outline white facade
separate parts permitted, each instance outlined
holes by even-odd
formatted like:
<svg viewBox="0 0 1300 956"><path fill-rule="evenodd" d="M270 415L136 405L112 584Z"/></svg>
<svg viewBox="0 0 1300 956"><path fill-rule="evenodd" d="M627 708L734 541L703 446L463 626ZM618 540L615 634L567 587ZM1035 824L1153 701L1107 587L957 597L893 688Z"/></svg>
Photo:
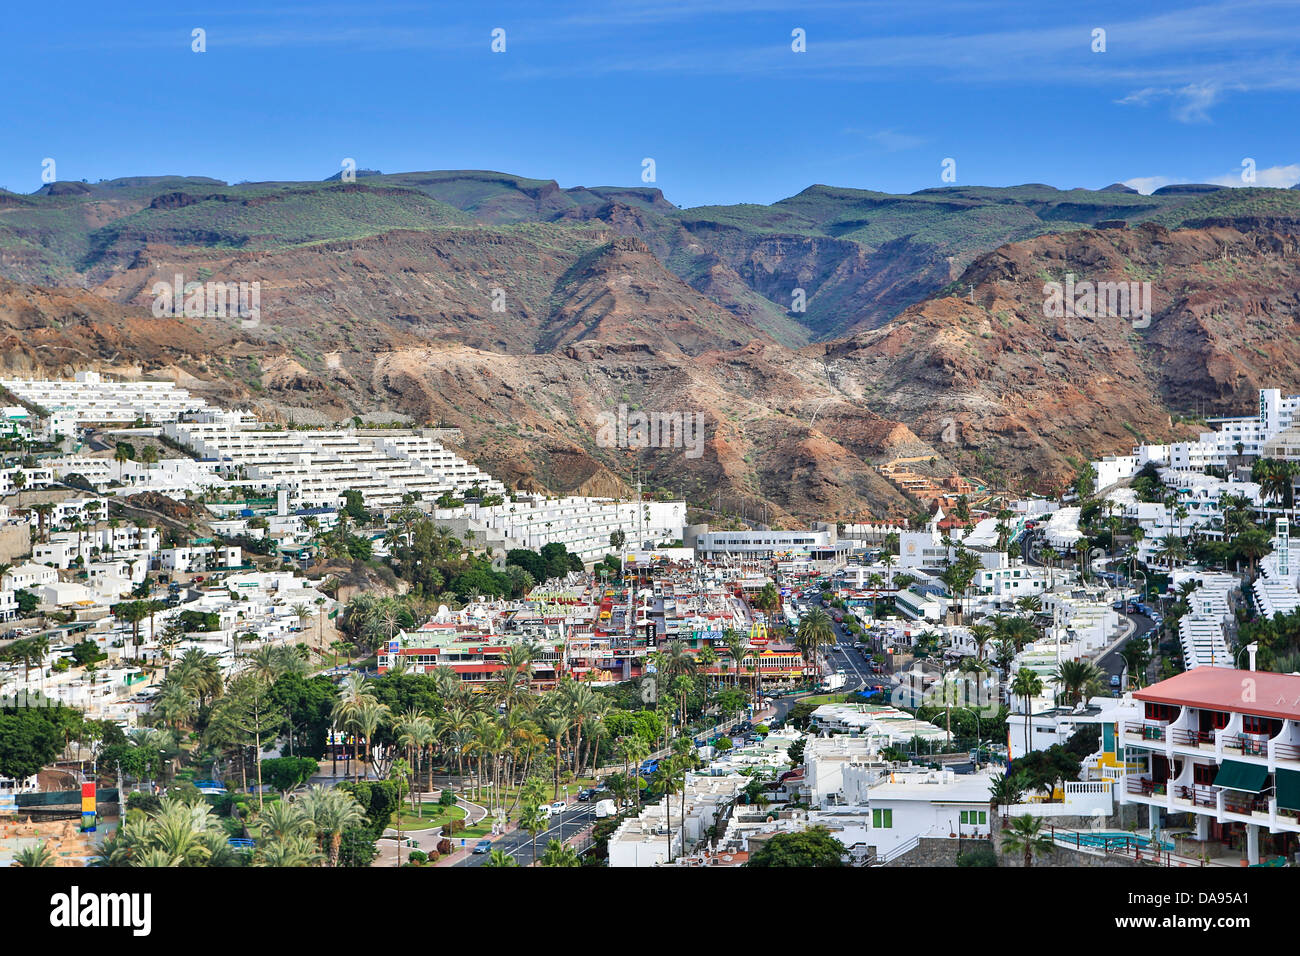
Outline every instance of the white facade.
<svg viewBox="0 0 1300 956"><path fill-rule="evenodd" d="M58 414L58 427L66 436L82 424L176 421L182 413L204 407L207 403L170 382L126 382L104 381L96 371L77 372L73 381L13 379L1 380L1 384L22 399Z"/></svg>
<svg viewBox="0 0 1300 956"><path fill-rule="evenodd" d="M280 430L250 427L246 422L224 418L212 421L174 423L164 426L164 434L193 450L205 463L210 462L230 481L272 494L286 488L291 508L337 507L345 490L359 491L367 507L399 507L404 494L415 494L430 502L445 493L459 496L476 486L488 494L505 494L502 483L446 449L428 435L414 432L339 430Z"/></svg>

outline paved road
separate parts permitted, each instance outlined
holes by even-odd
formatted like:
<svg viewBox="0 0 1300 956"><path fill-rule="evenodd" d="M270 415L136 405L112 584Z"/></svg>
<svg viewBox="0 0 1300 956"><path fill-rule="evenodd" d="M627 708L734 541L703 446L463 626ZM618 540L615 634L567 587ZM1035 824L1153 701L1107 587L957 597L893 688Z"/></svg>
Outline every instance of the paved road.
<svg viewBox="0 0 1300 956"><path fill-rule="evenodd" d="M595 807L593 803L573 803L563 813L551 817L548 829L538 833L536 838L539 857L551 839L557 839L562 841L571 837L594 821ZM532 837L526 830L518 829L497 838L491 848L501 850L513 856L521 867L532 863ZM454 865L458 866L482 866L489 860L489 853L468 856ZM472 846L478 840L467 840L467 846Z"/></svg>
<svg viewBox="0 0 1300 956"><path fill-rule="evenodd" d="M840 689L846 692L863 687L873 679L869 665L869 659L862 650L854 647L855 639L841 624L836 623L832 615L831 621L837 643L824 651L824 658L833 671L843 670L846 678L845 686ZM819 594L811 601L831 615L831 609L826 606Z"/></svg>

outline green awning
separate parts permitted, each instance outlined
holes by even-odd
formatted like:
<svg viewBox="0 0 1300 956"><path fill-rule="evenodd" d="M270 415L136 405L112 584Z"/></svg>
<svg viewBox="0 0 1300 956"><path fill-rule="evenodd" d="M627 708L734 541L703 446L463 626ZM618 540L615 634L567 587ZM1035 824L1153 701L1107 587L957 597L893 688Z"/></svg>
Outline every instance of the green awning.
<svg viewBox="0 0 1300 956"><path fill-rule="evenodd" d="M1240 761L1224 760L1214 782L1215 786L1254 793L1258 793L1263 789L1268 773L1267 766L1246 763Z"/></svg>
<svg viewBox="0 0 1300 956"><path fill-rule="evenodd" d="M1276 773L1276 787L1277 803L1279 808L1295 810L1300 810L1300 772L1296 771L1279 769Z"/></svg>

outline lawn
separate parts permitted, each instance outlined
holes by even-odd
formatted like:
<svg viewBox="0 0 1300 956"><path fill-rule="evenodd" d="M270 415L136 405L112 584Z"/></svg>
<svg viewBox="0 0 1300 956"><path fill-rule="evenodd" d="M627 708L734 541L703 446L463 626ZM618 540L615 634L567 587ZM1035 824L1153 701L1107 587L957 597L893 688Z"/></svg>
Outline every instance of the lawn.
<svg viewBox="0 0 1300 956"><path fill-rule="evenodd" d="M823 694L799 698L798 702L812 704L841 703L849 701L849 694Z"/></svg>
<svg viewBox="0 0 1300 956"><path fill-rule="evenodd" d="M423 811L423 818L411 812L409 803L405 803L400 813L401 829L405 831L425 830L443 825L452 820L463 819L467 812L459 806L444 807L435 802L424 802L421 804ZM396 827L399 814L395 814L391 825Z"/></svg>

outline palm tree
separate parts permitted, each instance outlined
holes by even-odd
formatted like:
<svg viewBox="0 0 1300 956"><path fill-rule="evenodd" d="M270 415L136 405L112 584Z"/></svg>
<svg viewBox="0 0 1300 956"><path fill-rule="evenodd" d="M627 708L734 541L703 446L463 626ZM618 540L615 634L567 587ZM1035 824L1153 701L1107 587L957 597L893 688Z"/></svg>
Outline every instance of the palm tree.
<svg viewBox="0 0 1300 956"><path fill-rule="evenodd" d="M297 801L305 818L309 820L318 841L324 844L329 865L333 867L338 866L339 852L344 829L364 823L366 815L358 801L351 793L335 788L312 786Z"/></svg>
<svg viewBox="0 0 1300 956"><path fill-rule="evenodd" d="M539 864L544 867L577 867L581 865L577 852L572 848L564 845L557 839L553 839L549 842Z"/></svg>
<svg viewBox="0 0 1300 956"><path fill-rule="evenodd" d="M486 867L518 867L518 864L514 857L499 849L492 849L489 854L489 858L483 865Z"/></svg>
<svg viewBox="0 0 1300 956"><path fill-rule="evenodd" d="M27 868L42 867L55 867L56 859L53 853L48 848L45 840L19 851L14 860L13 865L17 867Z"/></svg>
<svg viewBox="0 0 1300 956"><path fill-rule="evenodd" d="M819 648L824 645L832 645L835 641L834 630L829 615L820 607L813 607L799 622L794 643L809 666L815 665Z"/></svg>
<svg viewBox="0 0 1300 956"><path fill-rule="evenodd" d="M366 681L361 675L348 674L340 686L339 695L332 709L331 718L336 731L350 730L353 721L362 706L369 702L375 702L376 698L368 689Z"/></svg>
<svg viewBox="0 0 1300 956"><path fill-rule="evenodd" d="M1002 850L1007 853L1014 854L1018 853L1023 854L1024 867L1031 867L1035 855L1043 856L1051 853L1055 846L1053 838L1047 833L1042 832L1043 819L1026 814L1012 820L1010 827L1002 832Z"/></svg>
<svg viewBox="0 0 1300 956"><path fill-rule="evenodd" d="M977 650L977 659L983 660L985 649L993 638L995 633L995 629L992 625L984 624L972 624L969 629L973 641Z"/></svg>
<svg viewBox="0 0 1300 956"><path fill-rule="evenodd" d="M1081 660L1061 661L1054 675L1054 679L1058 691L1067 705L1077 704L1083 699L1098 692L1102 681L1102 673L1095 663Z"/></svg>
<svg viewBox="0 0 1300 956"><path fill-rule="evenodd" d="M1042 693L1043 685L1041 678L1034 672L1023 666L1017 673L1011 684L1010 689L1013 694L1025 698L1025 753L1030 752L1030 721L1032 714L1032 699Z"/></svg>
<svg viewBox="0 0 1300 956"><path fill-rule="evenodd" d="M1002 807L1009 807L1014 804L1019 803L1023 796L1023 788L1018 784L1016 776L1005 772L994 777L990 787L990 797L995 804Z"/></svg>
<svg viewBox="0 0 1300 956"><path fill-rule="evenodd" d="M351 725L365 741L365 765L368 777L371 765L372 747L373 737L380 727L387 723L391 714L389 706L372 699L362 703L356 709L351 718Z"/></svg>
<svg viewBox="0 0 1300 956"><path fill-rule="evenodd" d="M1176 562L1185 559L1187 555L1186 547L1181 537L1171 534L1163 536L1160 540L1160 545L1156 553L1156 558L1165 560L1172 571Z"/></svg>
<svg viewBox="0 0 1300 956"><path fill-rule="evenodd" d="M747 638L738 631L728 628L723 631L723 643L729 654L736 673L736 686L739 687L741 673L744 660L750 649Z"/></svg>

